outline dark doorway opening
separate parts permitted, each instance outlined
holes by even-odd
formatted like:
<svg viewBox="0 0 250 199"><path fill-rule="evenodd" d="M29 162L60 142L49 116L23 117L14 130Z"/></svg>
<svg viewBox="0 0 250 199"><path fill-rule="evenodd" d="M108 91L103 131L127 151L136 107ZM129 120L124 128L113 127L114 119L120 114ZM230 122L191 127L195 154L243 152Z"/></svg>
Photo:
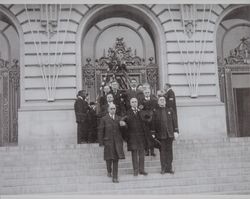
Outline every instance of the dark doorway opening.
<svg viewBox="0 0 250 199"><path fill-rule="evenodd" d="M245 137L250 136L250 88L235 88L234 91L235 100L236 110L237 120L239 132L238 131L240 137Z"/></svg>

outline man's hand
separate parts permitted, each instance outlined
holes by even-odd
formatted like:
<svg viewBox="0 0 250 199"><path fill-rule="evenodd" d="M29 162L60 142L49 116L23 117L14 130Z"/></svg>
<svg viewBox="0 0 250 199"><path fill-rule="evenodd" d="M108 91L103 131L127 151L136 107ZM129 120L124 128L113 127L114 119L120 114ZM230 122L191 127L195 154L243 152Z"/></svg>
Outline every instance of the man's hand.
<svg viewBox="0 0 250 199"><path fill-rule="evenodd" d="M179 135L179 133L175 132L174 133L174 137L176 141Z"/></svg>
<svg viewBox="0 0 250 199"><path fill-rule="evenodd" d="M120 126L126 126L126 123L123 121L121 121L119 122Z"/></svg>

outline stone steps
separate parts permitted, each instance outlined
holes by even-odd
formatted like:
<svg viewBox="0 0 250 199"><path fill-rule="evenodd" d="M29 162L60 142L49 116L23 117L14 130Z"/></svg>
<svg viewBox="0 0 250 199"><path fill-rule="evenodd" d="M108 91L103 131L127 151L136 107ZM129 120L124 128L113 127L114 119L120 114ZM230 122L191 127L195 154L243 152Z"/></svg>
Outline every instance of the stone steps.
<svg viewBox="0 0 250 199"><path fill-rule="evenodd" d="M128 193L126 194L133 193L135 194L150 193L148 194L157 193L179 194L188 193L219 192L220 191L245 190L249 190L250 186L250 175L244 175L243 179L242 181L242 176L227 176L218 178L216 177L205 177L193 178L193 177L181 179L177 178L171 175L151 174L153 175L136 177L128 176L120 176L120 183L116 184L112 183L110 179L103 180L95 179L100 181L94 181L91 183L86 183L85 179L71 178L63 178L52 180L49 182L45 179L39 183L35 184L36 181L29 181L29 183L13 186L10 185L2 188L1 193L6 194L16 194L14 193L23 194L42 193L65 192L77 192L90 194L105 193L103 194ZM99 178L103 178L103 176Z"/></svg>
<svg viewBox="0 0 250 199"><path fill-rule="evenodd" d="M174 145L174 160L173 164L175 171L174 175L167 174L161 176L160 169L159 150L156 150L157 156L153 157L149 156L145 157L145 166L149 176L142 176L134 177L130 152L127 152L125 148L126 159L119 162L119 175L120 183L116 184L112 183L110 178L106 177L106 165L103 159L103 149L96 144L84 145L68 145L25 147L4 147L0 148L0 156L2 161L0 163L1 172L0 177L0 193L5 194L23 194L46 193L80 193L95 194L99 193L108 194L164 194L209 193L226 193L235 192L239 193L248 191L250 187L250 138L229 139L176 141Z"/></svg>

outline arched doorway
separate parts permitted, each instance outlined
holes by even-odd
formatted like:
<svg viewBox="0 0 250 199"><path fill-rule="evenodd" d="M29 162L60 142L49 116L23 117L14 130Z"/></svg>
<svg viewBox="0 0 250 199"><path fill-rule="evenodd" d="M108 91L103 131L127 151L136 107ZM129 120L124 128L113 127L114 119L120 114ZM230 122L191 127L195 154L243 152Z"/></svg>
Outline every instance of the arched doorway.
<svg viewBox="0 0 250 199"><path fill-rule="evenodd" d="M0 47L1 45L0 54L0 146L5 146L16 145L18 141L18 109L20 106L20 85L19 81L20 77L19 59L20 53L19 44L20 40L15 26L11 19L8 15L6 10L1 8L0 11Z"/></svg>
<svg viewBox="0 0 250 199"><path fill-rule="evenodd" d="M250 10L250 6L235 6L229 8L220 22L217 32L217 49L218 57L219 73L221 96L221 100L226 103L227 123L228 135L231 136L241 137L250 136L250 102L250 53L250 19L249 14Z"/></svg>
<svg viewBox="0 0 250 199"><path fill-rule="evenodd" d="M146 7L137 5L100 5L92 9L79 25L77 43L79 42L79 54L78 61L79 65L78 72L78 88L87 90L91 95L91 100L94 100L99 90L101 81L107 67L108 66L103 65L102 60L109 59L110 53L112 50L116 51L117 43L123 49L120 54L121 56L126 57L126 61L128 68L129 75L137 79L141 82L149 82L154 90L155 91L165 83L167 75L164 69L166 67L165 36L159 21Z"/></svg>

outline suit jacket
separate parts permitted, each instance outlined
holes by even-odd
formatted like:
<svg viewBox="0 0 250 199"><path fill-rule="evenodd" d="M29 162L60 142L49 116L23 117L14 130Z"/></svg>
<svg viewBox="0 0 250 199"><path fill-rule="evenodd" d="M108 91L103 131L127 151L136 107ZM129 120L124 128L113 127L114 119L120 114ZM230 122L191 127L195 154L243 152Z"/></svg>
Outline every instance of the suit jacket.
<svg viewBox="0 0 250 199"><path fill-rule="evenodd" d="M100 145L104 145L104 160L117 159L124 159L125 157L123 149L123 143L122 134L120 128L119 122L121 118L119 116L115 115L115 120L112 119L109 114L107 114L102 118L101 119L100 124L98 130L98 140Z"/></svg>
<svg viewBox="0 0 250 199"><path fill-rule="evenodd" d="M164 107L166 108L160 108L160 107L154 112L153 117L153 121L152 128L154 132L155 130L156 136L159 139L163 139L163 133L161 127L162 124L167 124L167 132L166 132L168 137L170 138L174 138L174 132L179 132L178 129L178 125L176 115L172 108ZM162 109L166 112L167 118L165 122L163 119L161 113Z"/></svg>
<svg viewBox="0 0 250 199"><path fill-rule="evenodd" d="M143 122L141 118L139 113L135 114L132 109L127 110L127 114L124 120L126 122L127 126L127 132L126 130L127 136L126 134L127 140L128 151L135 150L144 149L145 145L145 134L143 126Z"/></svg>
<svg viewBox="0 0 250 199"><path fill-rule="evenodd" d="M89 108L88 103L84 100L81 98L79 97L75 100L74 107L76 119L77 124L78 123L82 123L86 121L87 117L87 112L88 114Z"/></svg>

